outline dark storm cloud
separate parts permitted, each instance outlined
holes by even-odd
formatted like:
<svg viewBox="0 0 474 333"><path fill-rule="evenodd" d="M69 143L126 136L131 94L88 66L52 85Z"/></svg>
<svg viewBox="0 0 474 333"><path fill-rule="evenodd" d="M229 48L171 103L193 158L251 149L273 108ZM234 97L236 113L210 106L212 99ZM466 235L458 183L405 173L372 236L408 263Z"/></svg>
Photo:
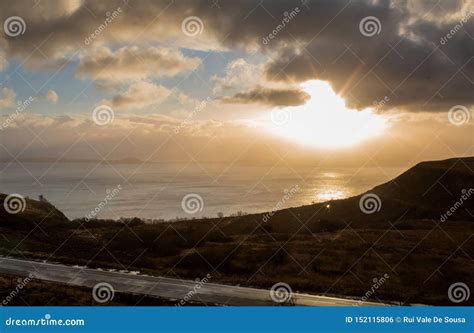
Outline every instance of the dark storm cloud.
<svg viewBox="0 0 474 333"><path fill-rule="evenodd" d="M271 81L298 82L313 79L326 80L343 96L351 107L362 108L373 105L387 96L391 99L388 108L396 107L416 111L426 110L430 111L447 110L452 106L458 104L473 106L474 50L474 7L472 2L459 0L439 3L435 1L355 1L333 0L329 1L308 1L306 6L300 4L301 12L290 22L267 44L261 44L262 49L268 51L272 59L266 66L266 78ZM271 3L267 2L255 10L241 23L230 24L212 20L221 36L228 35L224 42L242 45L260 42L262 38L273 31L280 20L282 11L290 11L295 2L276 1ZM366 16L373 16L380 22L378 35L366 36L361 33L359 24ZM273 18L265 11L270 11Z"/></svg>
<svg viewBox="0 0 474 333"><path fill-rule="evenodd" d="M3 51L8 57L19 56L33 62L50 60L100 45L118 44L132 46L150 43L171 43L179 47L209 49L242 47L248 51L256 49L269 57L266 69L267 81L298 82L311 79L327 80L353 107L364 108L387 96L391 98L388 107L398 107L410 110L445 110L454 104L473 105L474 49L474 21L472 1L455 0L442 2L425 0L369 0L365 1L337 0L299 1L269 0L260 2L256 0L231 0L131 1L127 4L121 1L42 1L33 7L29 1L1 2L0 17L2 21L13 14L23 17L28 25L25 34L15 38L3 36L0 45L7 43ZM187 16L198 16L204 24L203 33L194 38L181 33L181 23ZM367 38L359 31L359 23L367 16L376 17L380 23L380 33ZM89 43L84 42L119 6L123 12ZM255 101L257 96L240 94L242 98L251 96ZM265 42L270 33L274 37ZM297 15L291 15L297 6Z"/></svg>
<svg viewBox="0 0 474 333"><path fill-rule="evenodd" d="M164 48L144 47L140 48L136 47L124 47L112 52L110 49L104 48L97 49L83 56L77 70L78 77L91 77L99 81L119 84L124 82L144 79L150 77L172 76L196 69L201 63L200 59L196 57L192 58L185 57L181 52Z"/></svg>
<svg viewBox="0 0 474 333"><path fill-rule="evenodd" d="M449 22L439 25L426 21L421 21L405 26L405 20L395 24L390 20L388 25L381 19L381 34L370 37L354 34L350 31L326 37L330 32L324 31L316 38L300 48L287 48L279 51L278 56L267 64L266 77L271 80L297 82L315 78L329 81L337 92L343 95L350 106L360 108L370 105L386 96L390 97L390 107L400 107L412 110L447 110L451 106L457 104L472 105L474 101L473 90L474 64L472 60L474 53L474 44L471 36L474 36L474 16L446 41L441 41L442 37L451 32L458 23ZM346 25L356 31L357 19ZM400 29L406 29L405 33L400 35Z"/></svg>
<svg viewBox="0 0 474 333"><path fill-rule="evenodd" d="M303 91L296 89L274 89L264 88L259 86L249 91L238 93L231 97L225 98L222 100L226 103L245 104L259 104L273 107L282 106L292 106L303 105L311 97Z"/></svg>

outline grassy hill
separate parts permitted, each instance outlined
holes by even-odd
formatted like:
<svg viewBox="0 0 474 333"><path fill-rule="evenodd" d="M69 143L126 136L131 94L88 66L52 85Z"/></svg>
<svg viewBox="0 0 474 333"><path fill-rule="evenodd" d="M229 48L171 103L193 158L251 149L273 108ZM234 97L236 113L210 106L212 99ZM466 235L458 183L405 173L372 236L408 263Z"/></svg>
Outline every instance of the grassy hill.
<svg viewBox="0 0 474 333"><path fill-rule="evenodd" d="M269 288L276 282L286 282L296 291L330 295L343 295L360 298L373 286L373 281L387 274L389 278L369 300L452 305L446 292L452 283L474 281L474 225L473 210L474 196L464 201L446 221L440 221L440 216L458 202L464 189L468 191L474 187L474 158L458 158L444 161L422 162L396 178L361 195L346 199L282 210L278 212L147 225L136 219L121 222L100 220L96 221L75 220L70 222L50 204L27 200L25 211L14 216L2 211L0 217L0 254L6 254L97 267L136 270L146 273L177 278L196 279L211 273L213 282L245 285ZM366 194L377 195L379 202L373 213L368 214L360 209L361 200ZM474 304L471 299L462 305Z"/></svg>
<svg viewBox="0 0 474 333"><path fill-rule="evenodd" d="M0 212L0 222L2 226L9 226L15 228L30 227L32 223L38 223L52 225L60 225L69 222L66 216L53 205L45 200L41 201L28 198L23 198L24 202L10 203L14 209L18 209L20 213L11 214L5 209L5 205L9 206L8 199L6 203L7 195L0 193L0 201L1 205ZM20 206L15 206L16 203Z"/></svg>
<svg viewBox="0 0 474 333"><path fill-rule="evenodd" d="M474 158L458 158L440 161L424 162L418 164L392 180L357 196L345 199L292 208L274 212L268 224L275 231L291 233L300 229L303 223L307 229L315 232L340 229L349 224L356 227L386 228L388 224L402 224L409 220L432 220L432 222L439 222L441 215L446 213L461 197L465 193L471 193L472 200L465 200L460 208L449 217L449 221L474 221ZM370 214L365 213L360 206L364 196L374 194L381 200L377 203L379 209ZM246 220L252 226L251 220L264 221L266 213L249 215L234 227L241 229Z"/></svg>
<svg viewBox="0 0 474 333"><path fill-rule="evenodd" d="M411 216L423 218L438 218L467 192L474 194L468 190L474 188L474 157L468 158L454 159L432 162L423 162L418 164L404 173L389 182L376 187L371 192L378 194L381 197L393 202L397 202L410 209L409 214ZM463 209L457 210L450 220L473 220L474 216L474 200L468 200L463 203Z"/></svg>

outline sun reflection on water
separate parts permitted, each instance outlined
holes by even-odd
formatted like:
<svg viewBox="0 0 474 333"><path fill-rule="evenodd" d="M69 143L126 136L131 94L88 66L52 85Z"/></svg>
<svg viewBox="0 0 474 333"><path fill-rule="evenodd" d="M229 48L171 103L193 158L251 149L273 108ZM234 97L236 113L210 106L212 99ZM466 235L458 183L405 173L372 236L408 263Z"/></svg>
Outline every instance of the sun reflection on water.
<svg viewBox="0 0 474 333"><path fill-rule="evenodd" d="M346 198L349 194L347 192L341 189L327 189L329 190L325 190L317 191L315 195L315 202L323 202L333 200Z"/></svg>

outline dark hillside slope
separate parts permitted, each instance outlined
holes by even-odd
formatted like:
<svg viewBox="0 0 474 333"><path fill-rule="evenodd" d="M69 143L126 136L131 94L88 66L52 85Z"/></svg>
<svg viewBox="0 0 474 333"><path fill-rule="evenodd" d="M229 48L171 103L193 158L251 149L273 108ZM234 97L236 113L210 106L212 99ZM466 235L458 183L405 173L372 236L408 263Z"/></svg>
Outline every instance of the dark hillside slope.
<svg viewBox="0 0 474 333"><path fill-rule="evenodd" d="M462 204L449 219L454 220L474 220L474 157L468 158L458 158L439 161L427 162L420 163L389 182L375 187L371 192L376 194L383 198L400 204L410 209L408 214L414 217L419 214L421 218L438 218L453 206L458 201Z"/></svg>
<svg viewBox="0 0 474 333"><path fill-rule="evenodd" d="M348 225L361 225L385 227L387 222L396 224L409 220L432 220L439 221L441 216L456 205L455 212L445 220L449 222L460 221L474 221L474 157L467 157L439 161L421 162L394 179L355 197L282 210L274 213L267 224L271 225L275 231L284 232L294 232L302 227L314 231L328 231L344 227ZM360 207L364 197L374 194L381 200L376 204L378 209L369 214L363 212ZM251 215L254 221L264 221L265 214ZM248 219L241 219L249 223ZM464 194L464 199L460 201Z"/></svg>
<svg viewBox="0 0 474 333"><path fill-rule="evenodd" d="M5 205L9 204L4 202L8 195L0 193L0 227L26 228L30 228L32 225L39 224L43 226L52 226L69 222L68 218L52 204L46 201L39 201L27 198L25 198L23 203L19 201L15 203L10 203L14 209L18 209L18 213L11 214L5 210Z"/></svg>
<svg viewBox="0 0 474 333"><path fill-rule="evenodd" d="M329 214L336 218L342 218L353 222L364 221L379 221L388 220L395 221L401 219L437 219L462 199L462 203L448 219L454 221L474 221L474 157L458 158L440 161L421 162L387 183L382 184L363 194L351 198L330 202L331 208L325 210L324 205L315 205L315 210L325 215ZM360 202L366 194L376 194L380 199L380 209L372 214L366 214L360 210ZM308 209L305 207L300 207L304 211Z"/></svg>

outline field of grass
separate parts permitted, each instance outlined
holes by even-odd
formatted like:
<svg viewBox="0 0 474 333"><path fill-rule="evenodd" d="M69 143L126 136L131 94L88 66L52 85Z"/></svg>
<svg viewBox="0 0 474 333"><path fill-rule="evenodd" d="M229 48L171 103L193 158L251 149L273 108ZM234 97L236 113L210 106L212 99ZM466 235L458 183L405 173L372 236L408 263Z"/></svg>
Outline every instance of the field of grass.
<svg viewBox="0 0 474 333"><path fill-rule="evenodd" d="M388 274L388 278L371 299L407 303L450 304L447 294L448 285L458 281L474 281L474 239L470 237L474 232L474 223L451 223L441 226L431 221L408 221L390 228L351 226L327 221L319 223L317 228L308 223L295 232L282 232L270 224L254 221L239 221L248 217L237 219L205 220L154 225L137 224L133 225L113 222L91 222L81 225L74 223L66 227L42 228L31 233L27 230L8 231L8 241L4 239L0 245L0 253L94 267L138 270L145 273L176 278L194 279L211 273L213 282L270 288L276 282L286 282L296 291L330 295L343 295L360 298L372 287L374 279Z"/></svg>

